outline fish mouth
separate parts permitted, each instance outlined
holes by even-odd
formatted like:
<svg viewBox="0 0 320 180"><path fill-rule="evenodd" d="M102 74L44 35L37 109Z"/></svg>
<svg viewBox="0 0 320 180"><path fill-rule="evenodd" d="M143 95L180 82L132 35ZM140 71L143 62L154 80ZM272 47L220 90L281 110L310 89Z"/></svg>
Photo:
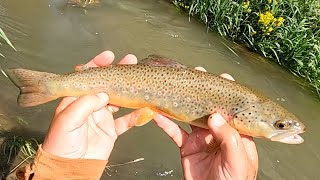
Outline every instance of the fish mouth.
<svg viewBox="0 0 320 180"><path fill-rule="evenodd" d="M279 131L269 137L271 141L276 141L288 144L300 144L304 142L304 139L299 135L298 134L305 132L303 131L294 131L290 132L286 131Z"/></svg>

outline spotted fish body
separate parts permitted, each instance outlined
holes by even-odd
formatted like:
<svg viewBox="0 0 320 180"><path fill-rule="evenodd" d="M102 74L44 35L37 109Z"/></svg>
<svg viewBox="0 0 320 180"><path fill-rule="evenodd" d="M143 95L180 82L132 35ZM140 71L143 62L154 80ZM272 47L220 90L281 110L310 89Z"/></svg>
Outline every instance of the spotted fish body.
<svg viewBox="0 0 320 180"><path fill-rule="evenodd" d="M295 116L279 105L257 92L236 82L228 80L210 73L184 67L147 63L135 65L111 65L106 67L90 68L85 70L64 75L32 71L23 69L16 69L8 70L7 73L12 81L20 88L21 92L18 101L21 106L32 106L44 103L65 96L79 96L101 92L105 92L109 95L110 103L118 106L135 109L146 107L180 121L204 128L208 128L207 123L208 116L215 112L219 112L227 119L228 123L241 133L255 137L262 137L281 142L297 144L304 141L298 134L304 131L304 126ZM34 96L30 96L33 92ZM276 123L282 122L280 125Z"/></svg>

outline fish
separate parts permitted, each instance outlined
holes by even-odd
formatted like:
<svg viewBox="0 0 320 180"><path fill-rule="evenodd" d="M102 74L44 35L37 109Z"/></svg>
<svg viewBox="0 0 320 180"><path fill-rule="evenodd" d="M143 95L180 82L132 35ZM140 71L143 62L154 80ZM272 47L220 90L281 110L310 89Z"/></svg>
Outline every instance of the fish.
<svg viewBox="0 0 320 180"><path fill-rule="evenodd" d="M305 141L299 134L305 132L306 127L296 116L283 107L261 93L249 87L234 81L229 80L209 72L205 72L190 68L178 62L160 55L150 55L141 62L135 65L129 64L119 64L102 67L88 67L80 70L65 74L59 74L22 69L7 69L5 71L11 81L21 90L17 100L18 104L23 107L35 106L55 100L62 97L71 96L77 97L104 92L109 95L109 103L115 105L127 108L140 110L138 120L136 125L141 126L151 121L157 112L170 118L190 124L199 127L208 129L207 120L210 115L217 112L221 114L231 126L241 134L250 136L288 144L300 144Z"/></svg>

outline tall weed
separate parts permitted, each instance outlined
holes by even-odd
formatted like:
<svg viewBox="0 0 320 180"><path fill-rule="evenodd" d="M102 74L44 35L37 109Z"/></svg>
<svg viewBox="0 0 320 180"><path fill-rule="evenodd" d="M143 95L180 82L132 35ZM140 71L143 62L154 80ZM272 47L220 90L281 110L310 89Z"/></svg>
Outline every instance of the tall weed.
<svg viewBox="0 0 320 180"><path fill-rule="evenodd" d="M1 40L4 41L16 51L18 51L16 49L11 42L2 29L0 27L0 45L2 45ZM5 57L1 52L0 51L0 56Z"/></svg>

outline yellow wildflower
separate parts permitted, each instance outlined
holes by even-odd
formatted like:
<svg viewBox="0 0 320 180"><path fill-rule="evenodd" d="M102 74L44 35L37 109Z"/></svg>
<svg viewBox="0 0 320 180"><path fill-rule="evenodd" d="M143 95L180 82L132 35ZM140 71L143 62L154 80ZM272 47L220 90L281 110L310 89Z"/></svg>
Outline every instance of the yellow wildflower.
<svg viewBox="0 0 320 180"><path fill-rule="evenodd" d="M283 23L285 20L283 17L280 17L276 20L275 25L278 27L280 27Z"/></svg>
<svg viewBox="0 0 320 180"><path fill-rule="evenodd" d="M267 31L269 32L269 33L273 31L273 28L271 27L269 27Z"/></svg>
<svg viewBox="0 0 320 180"><path fill-rule="evenodd" d="M249 7L250 3L250 1L244 1L243 4L243 8L247 9Z"/></svg>
<svg viewBox="0 0 320 180"><path fill-rule="evenodd" d="M268 11L264 14L260 14L259 19L259 21L258 22L263 24L264 26L268 26L272 21L273 23L274 17L271 11Z"/></svg>
<svg viewBox="0 0 320 180"><path fill-rule="evenodd" d="M247 10L248 13L251 13L252 11L249 7Z"/></svg>
<svg viewBox="0 0 320 180"><path fill-rule="evenodd" d="M273 1L274 0L268 0L268 2L270 5Z"/></svg>

